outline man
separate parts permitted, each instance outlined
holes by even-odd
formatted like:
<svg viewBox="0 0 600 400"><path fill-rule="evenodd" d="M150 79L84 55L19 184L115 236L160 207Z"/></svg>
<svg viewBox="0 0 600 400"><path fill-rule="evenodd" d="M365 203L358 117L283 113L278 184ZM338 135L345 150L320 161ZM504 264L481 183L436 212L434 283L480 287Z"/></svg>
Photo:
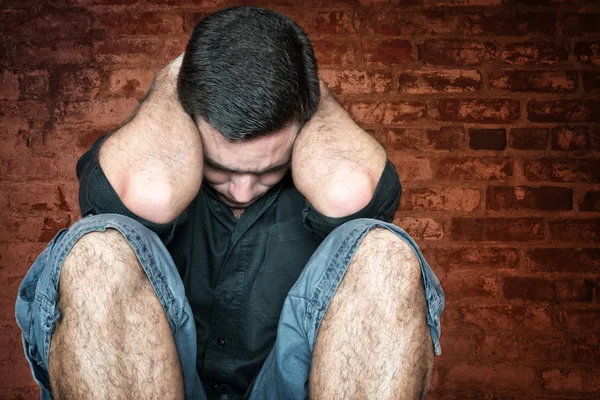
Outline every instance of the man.
<svg viewBox="0 0 600 400"><path fill-rule="evenodd" d="M212 14L196 25L184 55L162 70L131 120L96 142L77 164L83 220L58 233L31 268L20 289L16 307L26 353L44 398L60 398L254 399L423 398L431 376L433 352L439 353L439 321L444 299L437 280L408 234L389 223L401 197L399 180L381 145L356 125L319 80L313 50L306 35L294 22L275 12L253 7L236 7Z"/></svg>

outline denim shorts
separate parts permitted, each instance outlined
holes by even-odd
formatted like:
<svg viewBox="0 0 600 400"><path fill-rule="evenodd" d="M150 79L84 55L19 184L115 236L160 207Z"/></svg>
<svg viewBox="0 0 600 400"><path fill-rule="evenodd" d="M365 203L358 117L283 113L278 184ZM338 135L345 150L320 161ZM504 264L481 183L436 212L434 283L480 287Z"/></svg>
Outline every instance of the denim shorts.
<svg viewBox="0 0 600 400"><path fill-rule="evenodd" d="M23 346L35 380L40 387L42 399L52 399L48 370L48 360L51 338L60 315L58 307L58 285L61 268L69 251L84 234L94 231L103 231L109 228L118 229L134 250L165 311L179 355L187 399L206 399L206 394L196 371L196 336L194 320L178 271L169 253L157 235L133 219L118 214L103 214L83 218L68 229L61 230L38 257L25 277L20 287L16 304L16 319L22 331ZM283 305L274 346L246 395L250 399L304 399L308 397L308 381L313 351L319 327L329 304L360 242L369 230L376 227L386 228L410 245L420 261L425 294L428 304L427 320L435 353L440 354L440 317L444 307L444 296L439 282L415 243L406 232L392 224L370 219L357 219L340 226L329 235L315 252L289 293Z"/></svg>

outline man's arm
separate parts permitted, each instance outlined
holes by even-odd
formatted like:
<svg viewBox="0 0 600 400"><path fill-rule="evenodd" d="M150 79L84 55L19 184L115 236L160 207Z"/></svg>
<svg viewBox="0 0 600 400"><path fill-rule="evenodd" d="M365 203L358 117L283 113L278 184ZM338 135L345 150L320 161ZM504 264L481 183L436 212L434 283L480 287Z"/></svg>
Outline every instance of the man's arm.
<svg viewBox="0 0 600 400"><path fill-rule="evenodd" d="M203 160L200 136L191 118L182 108L177 98L177 78L182 59L181 55L159 73L147 98L140 107L134 118L111 135L102 145L99 155L100 165L110 183L126 207L135 214L154 223L168 223L181 214L197 194L201 185Z"/></svg>
<svg viewBox="0 0 600 400"><path fill-rule="evenodd" d="M306 124L301 131L294 145L292 160L292 171L295 186L318 212L328 217L336 218L348 216L362 210L371 200L386 164L386 153L382 146L371 136L359 127L335 99L325 84L321 81L321 100L316 113Z"/></svg>

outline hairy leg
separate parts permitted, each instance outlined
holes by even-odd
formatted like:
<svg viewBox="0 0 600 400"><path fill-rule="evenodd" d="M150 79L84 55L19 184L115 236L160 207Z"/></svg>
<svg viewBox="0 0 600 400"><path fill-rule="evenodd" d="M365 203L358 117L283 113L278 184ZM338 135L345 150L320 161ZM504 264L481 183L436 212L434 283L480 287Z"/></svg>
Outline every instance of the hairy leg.
<svg viewBox="0 0 600 400"><path fill-rule="evenodd" d="M125 239L117 230L109 229L104 232L91 232L82 237L75 245L67 257L63 266L59 286L59 307L61 314L51 341L49 367L52 392L56 399L182 399L184 391L181 371L177 351L166 316L158 299L133 250Z"/></svg>
<svg viewBox="0 0 600 400"><path fill-rule="evenodd" d="M433 346L426 319L426 305L419 261L410 246L386 229L377 228L370 231L361 242L345 275L332 300L321 324L315 346L310 378L310 398L316 399L421 399L425 397L432 373L433 363Z"/></svg>

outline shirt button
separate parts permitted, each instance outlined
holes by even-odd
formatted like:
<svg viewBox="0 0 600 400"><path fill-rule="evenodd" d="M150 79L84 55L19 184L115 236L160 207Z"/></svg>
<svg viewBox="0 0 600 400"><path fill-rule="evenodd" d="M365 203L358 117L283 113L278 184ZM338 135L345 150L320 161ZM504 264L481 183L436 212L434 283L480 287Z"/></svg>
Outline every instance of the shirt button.
<svg viewBox="0 0 600 400"><path fill-rule="evenodd" d="M226 343L225 340L221 339L219 339L218 342L217 342L220 347L225 347Z"/></svg>
<svg viewBox="0 0 600 400"><path fill-rule="evenodd" d="M233 297L230 293L226 293L224 297L226 301L226 302L230 302L233 298Z"/></svg>
<svg viewBox="0 0 600 400"><path fill-rule="evenodd" d="M219 387L219 383L215 381L213 381L212 386L212 388L217 389Z"/></svg>

